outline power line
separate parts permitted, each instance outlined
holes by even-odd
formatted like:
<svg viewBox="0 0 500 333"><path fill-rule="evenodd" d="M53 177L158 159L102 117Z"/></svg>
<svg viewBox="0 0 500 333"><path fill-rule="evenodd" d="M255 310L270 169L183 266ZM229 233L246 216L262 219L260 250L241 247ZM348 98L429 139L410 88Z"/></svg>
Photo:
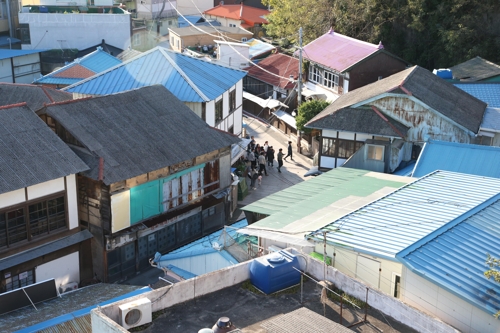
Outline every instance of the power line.
<svg viewBox="0 0 500 333"><path fill-rule="evenodd" d="M168 0L171 5L184 20L190 25L196 29L201 32L209 35L213 37L222 38L224 42L228 42L227 39L231 39L239 42L241 41L230 37L225 36L214 26L212 24L199 9L197 5L191 0L191 1L200 14L214 30L218 32L221 36L211 34L203 30L186 19L184 15L180 13L176 7L172 5L171 0ZM255 66L260 69L269 74L279 78L289 80L289 78L283 77L265 69L256 64L253 63L251 59L248 58L243 55L230 44L227 45L242 58L249 62L251 66Z"/></svg>

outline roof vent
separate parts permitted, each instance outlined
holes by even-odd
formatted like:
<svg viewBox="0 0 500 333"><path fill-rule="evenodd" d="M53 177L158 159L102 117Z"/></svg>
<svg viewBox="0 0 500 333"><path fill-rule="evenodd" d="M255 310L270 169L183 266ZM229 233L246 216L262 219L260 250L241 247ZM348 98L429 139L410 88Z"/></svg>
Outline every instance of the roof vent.
<svg viewBox="0 0 500 333"><path fill-rule="evenodd" d="M381 41L380 41L378 45L378 49L384 49L384 47Z"/></svg>
<svg viewBox="0 0 500 333"><path fill-rule="evenodd" d="M228 317L221 317L217 322L212 328L213 332L216 333L227 333L237 328L232 324L232 323Z"/></svg>
<svg viewBox="0 0 500 333"><path fill-rule="evenodd" d="M334 31L333 27L331 27L328 32L329 34L333 34L334 32Z"/></svg>

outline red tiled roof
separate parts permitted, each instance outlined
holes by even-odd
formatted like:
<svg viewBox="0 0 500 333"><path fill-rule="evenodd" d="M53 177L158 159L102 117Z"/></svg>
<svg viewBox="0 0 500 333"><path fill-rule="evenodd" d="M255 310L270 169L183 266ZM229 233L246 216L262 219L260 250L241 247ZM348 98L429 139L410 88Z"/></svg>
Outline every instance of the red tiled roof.
<svg viewBox="0 0 500 333"><path fill-rule="evenodd" d="M88 78L96 74L96 73L78 64L74 64L76 65L69 67L69 68L54 75L53 76L53 77L66 78L72 78L83 79Z"/></svg>
<svg viewBox="0 0 500 333"><path fill-rule="evenodd" d="M258 67L260 67L261 67L270 72L279 75L279 76L289 78L292 74L295 81L298 77L299 67L298 59L280 53L276 53L269 56L258 63L258 66L253 66L247 69L248 71L248 75L266 83L285 89L292 89L295 84L287 79L281 78L268 73Z"/></svg>
<svg viewBox="0 0 500 333"><path fill-rule="evenodd" d="M245 21L245 23L252 27L256 24L266 24L269 22L263 17L270 14L269 10L261 9L257 8L240 4L242 5L220 5L213 8L205 11L204 14L220 17L233 19Z"/></svg>

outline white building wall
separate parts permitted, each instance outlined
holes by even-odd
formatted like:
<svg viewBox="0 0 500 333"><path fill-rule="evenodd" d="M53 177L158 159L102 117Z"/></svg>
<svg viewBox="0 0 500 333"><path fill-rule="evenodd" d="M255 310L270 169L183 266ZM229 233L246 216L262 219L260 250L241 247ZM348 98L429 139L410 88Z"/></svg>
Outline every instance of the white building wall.
<svg viewBox="0 0 500 333"><path fill-rule="evenodd" d="M40 282L49 279L54 278L56 282L56 285L58 288L70 282L80 282L79 259L79 251L72 253L36 267L35 272L36 282Z"/></svg>
<svg viewBox="0 0 500 333"><path fill-rule="evenodd" d="M217 50L218 58L217 64L237 69L242 69L251 65L249 61L250 57L249 52L249 46L246 44L228 42L230 43L219 42L221 43L217 43L218 51Z"/></svg>
<svg viewBox="0 0 500 333"><path fill-rule="evenodd" d="M215 101L213 100L209 102L206 102L206 120L207 124L213 127L214 125L215 127Z"/></svg>
<svg viewBox="0 0 500 333"><path fill-rule="evenodd" d="M474 306L444 289L421 277L414 273L406 267L403 267L403 272L401 298L404 302L428 314L436 316L448 324L453 326L465 333L495 333L500 332L500 321L496 319L491 315Z"/></svg>
<svg viewBox="0 0 500 333"><path fill-rule="evenodd" d="M332 258L332 265L341 272L351 277L354 277L389 295L393 295L394 290L393 279L393 273L401 276L402 272L402 264L398 262L393 261L361 253L342 247L335 247L327 244L327 256ZM317 253L324 254L323 243L317 243L315 249ZM373 269L378 261L377 269ZM367 263L372 262L373 266ZM381 271L377 271L379 267Z"/></svg>
<svg viewBox="0 0 500 333"><path fill-rule="evenodd" d="M128 49L131 45L131 23L130 14L65 14L43 13L18 13L19 17L19 23L28 24L30 29L31 44L23 44L22 49L50 49L73 48L81 50L101 43L103 39L109 44L121 49Z"/></svg>
<svg viewBox="0 0 500 333"><path fill-rule="evenodd" d="M27 55L15 57L12 60L13 64L14 76L15 83L22 83L31 84L35 79L40 78L41 74L40 59L39 53L35 53Z"/></svg>
<svg viewBox="0 0 500 333"><path fill-rule="evenodd" d="M22 203L26 200L25 192L25 188L23 188L17 190L0 194L0 209L3 208Z"/></svg>
<svg viewBox="0 0 500 333"><path fill-rule="evenodd" d="M11 58L6 58L8 59L4 59L0 60L0 82L2 82L13 83L12 68L11 62Z"/></svg>
<svg viewBox="0 0 500 333"><path fill-rule="evenodd" d="M52 180L31 186L30 185L27 189L28 196L27 200L31 200L49 195L57 192L64 191L65 187L64 181L64 177L56 179Z"/></svg>
<svg viewBox="0 0 500 333"><path fill-rule="evenodd" d="M183 15L200 15L200 12L204 13L203 12L214 7L214 3L213 0L192 0L188 1L183 1L179 3L177 3L177 10Z"/></svg>
<svg viewBox="0 0 500 333"><path fill-rule="evenodd" d="M66 177L67 202L68 212L69 229L77 228L79 226L78 211L77 188L76 180L76 176L73 174Z"/></svg>
<svg viewBox="0 0 500 333"><path fill-rule="evenodd" d="M228 27L232 26L237 27L241 27L241 21L239 20L232 19L228 18L220 17L212 15L205 15L206 18L216 20L220 22L222 26Z"/></svg>

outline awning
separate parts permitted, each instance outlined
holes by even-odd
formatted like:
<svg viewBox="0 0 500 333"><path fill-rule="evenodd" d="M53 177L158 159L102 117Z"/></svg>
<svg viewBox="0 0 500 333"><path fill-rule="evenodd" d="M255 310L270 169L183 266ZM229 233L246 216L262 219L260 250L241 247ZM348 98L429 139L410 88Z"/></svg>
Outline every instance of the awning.
<svg viewBox="0 0 500 333"><path fill-rule="evenodd" d="M299 234L295 237L291 235L270 230L256 229L246 227L237 230L238 233L246 235L255 236L266 239L268 239L293 245L301 247L307 247L314 246L316 244L303 238L305 234L301 235Z"/></svg>
<svg viewBox="0 0 500 333"><path fill-rule="evenodd" d="M263 99L247 92L243 92L243 98L251 101L257 104L263 108L268 108L272 109L280 107L284 107L287 108L289 107L285 104L277 100L269 98L267 99Z"/></svg>
<svg viewBox="0 0 500 333"><path fill-rule="evenodd" d="M274 112L271 112L277 117L293 128L296 129L296 122L295 118L288 113L282 110L278 110Z"/></svg>
<svg viewBox="0 0 500 333"><path fill-rule="evenodd" d="M0 261L0 271L13 267L17 265L37 258L51 253L70 246L84 241L88 239L92 238L92 234L88 230L84 230L72 235L55 241L20 253L6 258Z"/></svg>
<svg viewBox="0 0 500 333"><path fill-rule="evenodd" d="M250 143L251 139L240 139L242 140L238 143L232 145L231 158L231 165L232 165L244 154L245 154L248 144Z"/></svg>
<svg viewBox="0 0 500 333"><path fill-rule="evenodd" d="M306 97L307 98L317 97L318 99L322 99L326 100L326 95L320 92L316 92L305 87L303 87L301 91L302 95Z"/></svg>

